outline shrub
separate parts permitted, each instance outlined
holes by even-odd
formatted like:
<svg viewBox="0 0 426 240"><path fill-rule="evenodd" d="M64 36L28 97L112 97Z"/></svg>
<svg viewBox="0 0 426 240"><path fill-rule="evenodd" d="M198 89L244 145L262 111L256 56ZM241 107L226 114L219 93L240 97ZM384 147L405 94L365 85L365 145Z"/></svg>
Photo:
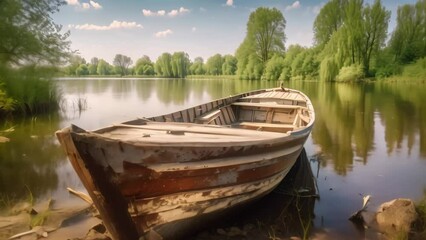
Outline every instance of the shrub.
<svg viewBox="0 0 426 240"><path fill-rule="evenodd" d="M343 67L341 68L338 75L336 77L336 81L344 82L355 81L361 80L364 76L364 72L362 66L357 64L354 64L349 66Z"/></svg>

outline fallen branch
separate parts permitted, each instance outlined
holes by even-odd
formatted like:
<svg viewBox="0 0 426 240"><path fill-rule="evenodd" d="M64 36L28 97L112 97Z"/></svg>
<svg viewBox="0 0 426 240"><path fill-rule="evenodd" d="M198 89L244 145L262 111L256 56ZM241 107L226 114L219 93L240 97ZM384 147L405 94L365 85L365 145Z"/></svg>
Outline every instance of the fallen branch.
<svg viewBox="0 0 426 240"><path fill-rule="evenodd" d="M67 186L67 190L72 194L73 194L78 197L82 199L88 203L92 205L93 205L93 199L92 201L91 197L84 193L79 191L74 190L68 187Z"/></svg>

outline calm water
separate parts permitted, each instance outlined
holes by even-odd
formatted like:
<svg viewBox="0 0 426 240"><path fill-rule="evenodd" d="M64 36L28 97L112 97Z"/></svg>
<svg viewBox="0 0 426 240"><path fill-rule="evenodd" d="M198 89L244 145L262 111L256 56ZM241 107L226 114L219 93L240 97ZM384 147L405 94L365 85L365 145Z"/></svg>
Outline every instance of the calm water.
<svg viewBox="0 0 426 240"><path fill-rule="evenodd" d="M426 84L382 83L354 85L350 84L326 84L315 82L287 82L288 87L299 89L306 93L312 100L316 111L316 121L314 129L305 146L311 165L319 186L320 199L315 202L313 228L356 238L360 236L355 227L346 219L362 205L362 194L372 194L372 199L368 209L375 210L382 202L401 197L406 197L418 200L425 196L426 186ZM196 105L214 99L254 89L276 87L278 83L270 82L222 80L164 80L158 79L148 80L126 79L81 79L77 80L58 80L58 85L62 89L65 100L62 105L66 109L57 114L3 124L0 129L15 125L15 131L6 136L12 141L0 144L0 204L13 199L22 199L28 196L28 188L37 199L41 201L50 197L62 201L74 201L65 190L68 186L80 190L84 189L65 157L54 135L55 131L72 123L84 128L92 129L138 117L158 115ZM78 99L88 105L84 111L78 111Z"/></svg>

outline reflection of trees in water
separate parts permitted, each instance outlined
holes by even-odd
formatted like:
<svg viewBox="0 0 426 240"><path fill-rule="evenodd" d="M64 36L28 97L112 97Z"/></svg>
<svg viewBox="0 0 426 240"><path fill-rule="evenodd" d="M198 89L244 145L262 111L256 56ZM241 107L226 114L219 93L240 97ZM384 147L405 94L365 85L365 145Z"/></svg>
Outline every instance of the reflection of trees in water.
<svg viewBox="0 0 426 240"><path fill-rule="evenodd" d="M113 80L109 82L111 82L113 97L117 99L125 99L129 98L131 92L135 84L134 85L134 80L126 79L121 79L119 80Z"/></svg>
<svg viewBox="0 0 426 240"><path fill-rule="evenodd" d="M150 98L152 93L154 89L155 81L158 81L156 80L136 80L135 85L135 89L139 98L140 99L144 102L145 102Z"/></svg>
<svg viewBox="0 0 426 240"><path fill-rule="evenodd" d="M166 105L171 104L169 103L183 104L188 97L189 95L190 84L187 83L187 80L183 79L165 79L163 80L156 80L156 86L157 96L160 101Z"/></svg>
<svg viewBox="0 0 426 240"><path fill-rule="evenodd" d="M424 93L426 89L425 85L381 83L371 84L337 84L317 83L317 94L312 94L308 91L302 90L310 97L314 104L316 115L316 120L312 135L314 143L320 146L323 153L327 159L332 159L336 173L344 175L351 166L355 157L360 157L365 164L370 153L374 148L374 143L375 127L375 115L380 120L384 129L384 138L386 142L388 154L406 147L409 155L415 145L419 145L421 155L426 157L426 97ZM326 165L328 161L322 161L322 165Z"/></svg>
<svg viewBox="0 0 426 240"><path fill-rule="evenodd" d="M87 80L87 84L90 85L91 85L91 89L92 93L97 94L101 94L107 91L108 89L111 85L111 80L101 79L95 79L91 80Z"/></svg>
<svg viewBox="0 0 426 240"><path fill-rule="evenodd" d="M58 163L66 159L55 138L54 133L59 127L59 120L57 115L40 116L35 119L27 119L15 124L15 131L9 134L10 142L6 143L0 144L0 193L8 196L12 196L21 199L28 196L25 186L27 186L35 197L42 195L57 188L58 180L58 176L56 170Z"/></svg>
<svg viewBox="0 0 426 240"><path fill-rule="evenodd" d="M346 174L347 169L353 164L354 154L362 158L365 163L367 161L368 153L373 149L374 131L374 114L372 104L369 100L368 86L363 85L333 84L321 83L318 86L318 98L311 100L315 103L316 121L312 134L314 142L320 146L324 154L332 159L336 172L340 174ZM324 160L322 163L327 164Z"/></svg>
<svg viewBox="0 0 426 240"><path fill-rule="evenodd" d="M381 94L374 97L381 117L382 122L385 128L385 138L387 145L387 150L388 154L392 154L395 150L402 149L404 141L406 141L406 146L408 149L408 154L410 154L413 147L416 143L416 136L419 136L420 155L426 156L426 86L423 84L408 84L387 83L383 84L377 84L377 91Z"/></svg>

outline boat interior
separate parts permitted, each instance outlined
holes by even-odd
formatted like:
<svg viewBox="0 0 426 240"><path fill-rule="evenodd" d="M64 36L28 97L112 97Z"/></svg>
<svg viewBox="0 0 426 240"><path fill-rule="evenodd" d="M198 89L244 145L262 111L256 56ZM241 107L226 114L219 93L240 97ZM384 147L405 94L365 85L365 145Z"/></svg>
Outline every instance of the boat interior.
<svg viewBox="0 0 426 240"><path fill-rule="evenodd" d="M169 114L149 118L130 121L122 124L135 125L143 124L144 121L165 122L181 122L225 126L233 128L249 129L261 131L276 132L284 133L297 130L307 126L310 121L310 114L307 105L306 99L296 91L267 91L252 95L242 96L240 95L233 97L221 99Z"/></svg>

